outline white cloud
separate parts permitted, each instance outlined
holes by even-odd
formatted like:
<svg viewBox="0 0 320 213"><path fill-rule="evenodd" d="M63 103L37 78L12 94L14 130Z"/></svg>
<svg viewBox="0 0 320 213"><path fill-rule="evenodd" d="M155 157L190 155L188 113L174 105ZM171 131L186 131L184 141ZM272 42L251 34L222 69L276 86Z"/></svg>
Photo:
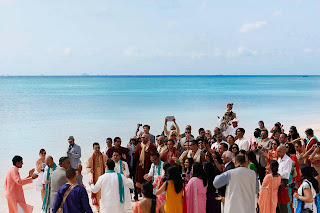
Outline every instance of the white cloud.
<svg viewBox="0 0 320 213"><path fill-rule="evenodd" d="M242 55L257 55L257 51L247 48L243 46L238 46L237 48L230 50L226 51L225 56L229 58L233 58L238 57Z"/></svg>
<svg viewBox="0 0 320 213"><path fill-rule="evenodd" d="M67 56L71 54L72 51L71 48L66 48L63 50L63 54Z"/></svg>
<svg viewBox="0 0 320 213"><path fill-rule="evenodd" d="M267 25L267 22L265 21L257 21L253 23L250 23L244 24L240 27L239 32L244 33L254 30L256 30L262 28Z"/></svg>
<svg viewBox="0 0 320 213"><path fill-rule="evenodd" d="M124 55L128 56L132 56L136 50L136 47L134 46L130 46L124 50L123 53Z"/></svg>
<svg viewBox="0 0 320 213"><path fill-rule="evenodd" d="M192 51L191 54L191 58L195 59L199 59L205 57L203 56L207 56L207 54L200 52Z"/></svg>
<svg viewBox="0 0 320 213"><path fill-rule="evenodd" d="M282 12L280 10L276 10L274 11L273 12L273 16L278 16L282 15Z"/></svg>

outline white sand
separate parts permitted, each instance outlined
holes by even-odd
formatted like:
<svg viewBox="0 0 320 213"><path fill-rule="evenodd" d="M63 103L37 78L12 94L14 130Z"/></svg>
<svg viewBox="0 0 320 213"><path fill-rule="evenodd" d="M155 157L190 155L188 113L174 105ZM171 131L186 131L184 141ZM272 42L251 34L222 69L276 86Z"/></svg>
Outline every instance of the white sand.
<svg viewBox="0 0 320 213"><path fill-rule="evenodd" d="M35 206L34 207L34 213L41 213L42 211L41 209L42 205L40 192L37 192L33 184L29 184L29 185L24 186L24 192L27 204ZM320 139L320 122L316 122L309 124L311 125L297 127L298 131L301 135L302 136L304 136L304 132L306 128L312 128L314 131L316 136ZM85 169L84 169L82 173L83 177L83 182L86 187L88 194L89 198L90 198L90 194L91 192L89 186L88 188L88 183L90 179L90 176ZM2 195L0 195L0 213L6 213L8 212L7 207L7 202L5 197L2 193ZM93 213L97 211L96 210L94 206L92 206ZM83 168L85 168L85 164L83 164ZM131 210L126 211L131 213ZM90 205L91 203L91 199L88 200L90 200Z"/></svg>
<svg viewBox="0 0 320 213"><path fill-rule="evenodd" d="M43 212L41 209L42 205L40 192L36 191L35 188L34 184L29 184L24 186L24 193L27 205L28 204L34 206L34 213L39 213ZM91 179L90 174L87 173L86 169L83 169L82 173L83 177L83 182L87 190L91 207L92 207L93 212L97 212L95 207L93 206L92 205L90 197L91 195L91 191L88 184L90 180ZM0 199L0 213L8 213L7 202L7 201L4 195L2 195ZM82 164L83 168L85 168L86 164ZM132 210L128 210L127 213L132 212ZM134 202L132 202L132 205L134 205Z"/></svg>

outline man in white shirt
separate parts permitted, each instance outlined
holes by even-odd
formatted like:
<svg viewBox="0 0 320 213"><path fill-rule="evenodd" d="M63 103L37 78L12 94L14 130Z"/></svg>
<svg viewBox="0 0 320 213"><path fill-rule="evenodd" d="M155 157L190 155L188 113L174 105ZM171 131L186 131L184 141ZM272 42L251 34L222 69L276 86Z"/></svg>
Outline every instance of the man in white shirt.
<svg viewBox="0 0 320 213"><path fill-rule="evenodd" d="M163 166L164 162L161 161L159 153L152 153L151 156L151 160L152 164L148 173L143 177L148 181L152 181L152 184L156 178L160 175L163 176L164 174Z"/></svg>
<svg viewBox="0 0 320 213"><path fill-rule="evenodd" d="M216 142L212 144L211 149L215 150L216 152L218 149L220 144L223 143L227 144L228 146L228 150L229 148L229 144L225 141L223 141L223 136L221 132L219 132L215 134L215 137L217 141Z"/></svg>
<svg viewBox="0 0 320 213"><path fill-rule="evenodd" d="M239 146L239 150L243 150L248 151L249 149L249 142L244 138L245 130L242 128L238 128L236 132L237 132L237 135L238 139L234 142Z"/></svg>
<svg viewBox="0 0 320 213"><path fill-rule="evenodd" d="M286 154L286 148L285 146L281 144L277 149L277 153L279 166L278 171L281 177L281 184L280 186L278 195L282 195L283 196L278 196L278 208L280 213L288 213L288 210L287 205L290 200L288 189L286 186L288 183L288 179L289 179L293 164L293 162L290 157Z"/></svg>
<svg viewBox="0 0 320 213"><path fill-rule="evenodd" d="M127 178L123 175L115 172L114 170L115 166L115 162L108 158L106 167L108 171L103 175L101 175L95 185L90 181L89 184L93 193L97 193L101 188L101 213L110 213L108 212L117 213L125 213L125 206L128 201L131 207L131 200L127 200L124 195L125 187L134 188L132 179Z"/></svg>
<svg viewBox="0 0 320 213"><path fill-rule="evenodd" d="M114 170L118 173L122 174L126 177L129 178L130 174L129 168L127 162L121 160L121 153L117 150L116 149L113 153L112 158L115 163L115 167Z"/></svg>
<svg viewBox="0 0 320 213"><path fill-rule="evenodd" d="M230 121L230 124L224 132L224 136L227 137L228 135L232 135L234 138L236 135L236 130L241 127L238 126L239 120L235 119L234 119Z"/></svg>

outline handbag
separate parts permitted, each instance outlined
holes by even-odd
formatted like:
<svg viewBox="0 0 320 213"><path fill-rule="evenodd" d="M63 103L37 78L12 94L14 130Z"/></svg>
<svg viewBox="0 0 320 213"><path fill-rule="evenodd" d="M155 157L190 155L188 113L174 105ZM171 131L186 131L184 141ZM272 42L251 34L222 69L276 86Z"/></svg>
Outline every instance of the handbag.
<svg viewBox="0 0 320 213"><path fill-rule="evenodd" d="M304 209L304 204L305 204L302 200L298 199L297 202L297 206L295 210L295 213L313 213L313 211L308 208ZM302 188L302 196L304 196L304 191ZM308 181L305 181L309 184L310 188L311 186Z"/></svg>

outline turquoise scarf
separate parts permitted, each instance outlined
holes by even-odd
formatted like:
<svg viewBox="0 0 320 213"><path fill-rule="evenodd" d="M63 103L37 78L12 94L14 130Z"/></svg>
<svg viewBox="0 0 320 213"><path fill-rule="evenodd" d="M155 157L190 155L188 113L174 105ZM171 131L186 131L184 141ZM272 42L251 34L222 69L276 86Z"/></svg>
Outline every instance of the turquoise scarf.
<svg viewBox="0 0 320 213"><path fill-rule="evenodd" d="M52 184L46 184L45 187L45 194L43 202L42 209L45 212L51 212L49 204L50 204L51 185ZM50 169L52 168L48 167L46 176L46 180L49 180L50 173ZM57 167L55 163L54 164L52 170L53 171L55 171L56 167Z"/></svg>
<svg viewBox="0 0 320 213"><path fill-rule="evenodd" d="M161 160L159 159L158 167L158 171L157 174L160 175L161 173ZM155 165L153 163L153 170L152 183L154 182L155 169Z"/></svg>
<svg viewBox="0 0 320 213"><path fill-rule="evenodd" d="M124 188L121 174L119 173L117 173L119 186L120 199L120 203L123 204L125 199L124 194ZM115 173L115 171L113 170L107 170L106 173Z"/></svg>

